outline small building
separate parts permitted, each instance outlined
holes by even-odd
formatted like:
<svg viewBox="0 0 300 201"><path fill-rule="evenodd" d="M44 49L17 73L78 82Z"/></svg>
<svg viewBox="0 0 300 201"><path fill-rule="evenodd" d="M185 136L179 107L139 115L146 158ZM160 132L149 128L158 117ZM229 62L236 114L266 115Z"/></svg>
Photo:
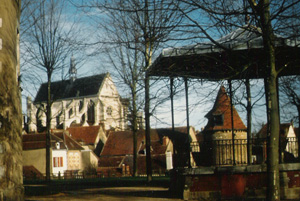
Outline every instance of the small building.
<svg viewBox="0 0 300 201"><path fill-rule="evenodd" d="M151 145L150 147L152 164L152 173L160 175L165 174L169 170L173 168L173 163L178 163L177 166L185 167L188 163L188 156L192 155L189 149L189 142L196 141L195 131L193 127L190 128L190 137L187 136L187 127L177 127L174 132L169 128L151 129L150 133ZM98 170L99 174L103 174L106 176L118 176L131 175L133 168L133 135L132 131L109 131L108 134L107 140L100 155ZM137 171L139 175L146 175L146 158L145 130L138 130L137 135L137 152L138 156L137 161Z"/></svg>
<svg viewBox="0 0 300 201"><path fill-rule="evenodd" d="M298 138L297 136L292 122L290 123L284 123L280 124L280 145L279 143L281 156L280 158L282 162L296 162L296 158L298 157ZM266 140L267 138L267 128L268 124L265 124L257 134L257 140ZM259 162L265 161L266 159L267 146L265 142L263 147L262 145L261 149L256 152L258 152L257 154L261 155L265 158L261 159L259 157L260 161ZM264 154L259 153L264 151ZM257 151L257 147L255 147L256 149Z"/></svg>
<svg viewBox="0 0 300 201"><path fill-rule="evenodd" d="M203 136L199 135L203 141L200 141L201 147L202 156L202 160L208 165L232 165L235 159L236 164L247 164L247 129L234 106L232 106L233 119L233 123L234 141L236 143L233 150L232 120L230 98L227 94L224 86L221 86L218 93L213 107L205 116L208 120L208 122L202 132ZM235 158L233 158L233 152L235 151Z"/></svg>
<svg viewBox="0 0 300 201"><path fill-rule="evenodd" d="M46 174L46 134L27 134L23 136L23 166L33 166L40 172L44 175ZM63 174L67 169L68 165L67 156L67 148L63 140L55 135L51 134L50 136L51 140L50 155L51 160L50 161L50 173L53 174L58 175L59 173Z"/></svg>

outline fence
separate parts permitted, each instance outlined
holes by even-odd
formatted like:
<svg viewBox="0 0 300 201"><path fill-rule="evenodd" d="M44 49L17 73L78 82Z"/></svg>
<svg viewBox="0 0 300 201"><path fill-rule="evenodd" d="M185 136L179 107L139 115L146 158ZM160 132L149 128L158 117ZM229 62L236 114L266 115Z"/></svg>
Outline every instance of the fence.
<svg viewBox="0 0 300 201"><path fill-rule="evenodd" d="M248 164L248 154L247 147L248 141L245 139L235 139L233 144L233 140L229 139L221 140L217 140L203 141L199 143L201 144L195 143L191 144L191 150L200 150L200 153L193 153L194 159L198 166L207 166L214 165L218 166L233 165L259 164L266 162L267 152L267 138L254 138L249 141L251 160ZM298 138L281 138L279 143L280 161L282 163L292 162L296 162L298 155Z"/></svg>

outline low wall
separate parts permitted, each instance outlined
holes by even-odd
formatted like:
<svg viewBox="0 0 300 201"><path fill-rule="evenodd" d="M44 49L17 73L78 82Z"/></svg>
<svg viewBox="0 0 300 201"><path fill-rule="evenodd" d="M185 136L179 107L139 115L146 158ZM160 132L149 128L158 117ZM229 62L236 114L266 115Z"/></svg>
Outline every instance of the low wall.
<svg viewBox="0 0 300 201"><path fill-rule="evenodd" d="M181 195L184 200L203 200L201 199L210 200L230 199L261 198L265 198L266 194L267 180L266 165L250 165L248 166L218 167L203 167L197 168L177 169L173 170L171 177L171 185L170 190L173 190ZM280 164L280 177L281 199L300 200L300 163L295 163L291 164Z"/></svg>

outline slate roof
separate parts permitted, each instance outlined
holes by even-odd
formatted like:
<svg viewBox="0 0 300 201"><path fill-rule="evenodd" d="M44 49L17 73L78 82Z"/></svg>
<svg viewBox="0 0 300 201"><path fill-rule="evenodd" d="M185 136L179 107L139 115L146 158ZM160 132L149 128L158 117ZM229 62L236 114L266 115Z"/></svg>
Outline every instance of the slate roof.
<svg viewBox="0 0 300 201"><path fill-rule="evenodd" d="M81 127L71 127L67 129L67 130L72 138L74 139L78 142L82 142L87 145L95 145L93 144L97 143L96 140L101 127L102 126L83 126Z"/></svg>
<svg viewBox="0 0 300 201"><path fill-rule="evenodd" d="M207 113L205 117L208 118L208 122L205 128L204 127L204 132L209 131L228 130L232 130L231 112L230 102L230 98L227 94L224 86L221 86L217 96L213 107L211 111ZM233 107L233 113L234 129L237 130L245 130L247 129L240 117L234 106ZM216 115L222 115L223 117L223 124L221 125L215 124L214 119L215 114Z"/></svg>
<svg viewBox="0 0 300 201"><path fill-rule="evenodd" d="M62 99L79 97L97 95L102 84L105 78L108 74L108 73L104 74L100 74L87 77L77 78L75 81L71 82L70 80L66 80L53 82L51 84L51 89L52 99L55 100ZM40 87L40 88L37 94L34 102L36 103L41 102L46 102L47 100L47 83L43 83Z"/></svg>

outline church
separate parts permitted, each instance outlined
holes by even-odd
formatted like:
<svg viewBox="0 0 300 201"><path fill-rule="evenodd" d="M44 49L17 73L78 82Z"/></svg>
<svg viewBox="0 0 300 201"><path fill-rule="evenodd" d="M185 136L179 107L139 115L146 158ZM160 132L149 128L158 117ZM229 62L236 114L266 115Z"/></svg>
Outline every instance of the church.
<svg viewBox="0 0 300 201"><path fill-rule="evenodd" d="M93 75L88 77L76 78L77 71L75 65L74 58L71 58L69 74L69 79L67 80L56 81L51 83L51 98L52 102L51 111L52 116L51 123L51 129L63 129L65 130L73 126L91 126L102 125L105 130L126 130L128 125L127 121L128 101L129 100L121 98L113 81L109 73ZM34 100L29 97L27 99L27 125L29 133L44 131L46 126L46 117L47 93L47 83L43 83L40 87Z"/></svg>

